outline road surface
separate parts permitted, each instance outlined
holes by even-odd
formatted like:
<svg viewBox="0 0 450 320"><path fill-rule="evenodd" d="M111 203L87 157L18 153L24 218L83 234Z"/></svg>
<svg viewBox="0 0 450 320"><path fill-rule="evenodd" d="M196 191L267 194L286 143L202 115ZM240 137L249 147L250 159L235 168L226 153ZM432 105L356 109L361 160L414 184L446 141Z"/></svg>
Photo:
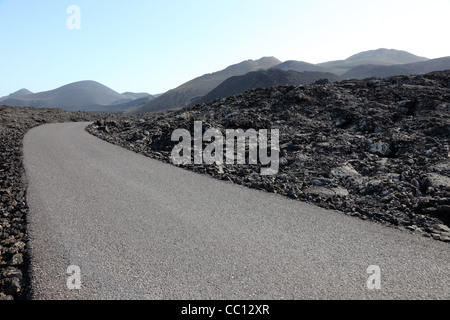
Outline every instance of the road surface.
<svg viewBox="0 0 450 320"><path fill-rule="evenodd" d="M30 130L24 138L24 161L29 185L27 199L30 209L28 230L30 238L33 299L119 299L123 300L154 299L285 300L320 299L450 299L450 245L348 216L273 194L250 189L194 173L144 157L96 138L85 131L86 123L46 125Z"/></svg>

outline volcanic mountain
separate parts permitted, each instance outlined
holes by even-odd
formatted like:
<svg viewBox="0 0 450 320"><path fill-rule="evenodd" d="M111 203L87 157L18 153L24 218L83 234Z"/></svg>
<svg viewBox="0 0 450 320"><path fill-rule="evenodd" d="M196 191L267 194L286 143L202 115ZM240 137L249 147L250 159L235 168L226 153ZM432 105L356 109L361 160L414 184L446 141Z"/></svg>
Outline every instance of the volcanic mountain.
<svg viewBox="0 0 450 320"><path fill-rule="evenodd" d="M266 70L271 68L286 71L307 72L323 72L340 76L354 68L369 64L380 66L389 66L420 62L425 62L429 59L403 51L383 48L381 49L367 51L356 54L344 60L332 61L318 64L314 64L301 61L290 60L285 62L281 62L277 59L272 57L266 57L259 60L248 60L214 73L204 75L188 82L174 89L169 91L157 98L152 100L145 104L129 110L130 113L141 113L156 112L181 108L185 106L217 97L221 97L226 94L233 93L231 94L240 93L244 89L254 88L259 85L264 85L272 83L276 86L279 82L273 80L267 81L268 74L261 73L257 76L253 74L239 80L230 78L239 76L243 76L251 72ZM334 81L338 77L334 77L330 82ZM371 73L366 74L371 77ZM261 79L266 76L266 80ZM250 81L245 84L244 81Z"/></svg>
<svg viewBox="0 0 450 320"><path fill-rule="evenodd" d="M0 102L2 102L8 99L23 96L33 94L32 92L26 89L22 89L15 92L10 94L10 95L3 97L0 98Z"/></svg>
<svg viewBox="0 0 450 320"><path fill-rule="evenodd" d="M310 71L311 72L329 72L330 68L324 67L306 62L293 60L289 60L273 67L272 69L277 69L286 71L290 70L300 72Z"/></svg>
<svg viewBox="0 0 450 320"><path fill-rule="evenodd" d="M59 108L70 111L118 111L117 108L111 110L110 106L128 103L134 100L135 94L128 93L123 95L95 81L80 81L63 86L53 90L27 95L13 96L2 101L2 104L13 106L34 107L40 108L44 107L51 108ZM142 99L142 95L138 93L139 99ZM152 96L148 95L148 100ZM144 100L139 100L141 104Z"/></svg>
<svg viewBox="0 0 450 320"><path fill-rule="evenodd" d="M194 79L174 89L169 91L157 98L149 102L134 110L133 113L140 113L155 112L163 110L175 109L183 107L192 103L196 99L205 95L215 88L230 77L244 75L252 71L269 69L270 68L281 63L281 61L273 57L264 57L258 60L249 60L230 66L223 70L209 74L204 75Z"/></svg>
<svg viewBox="0 0 450 320"><path fill-rule="evenodd" d="M290 70L286 71L272 68L268 70L250 72L242 76L237 76L229 78L205 96L195 102L200 103L209 102L218 98L223 98L242 93L250 89L266 87L289 85L303 85L312 84L323 79L326 82L335 82L341 80L339 77L331 73L317 72L298 72Z"/></svg>
<svg viewBox="0 0 450 320"><path fill-rule="evenodd" d="M427 58L417 56L408 52L399 50L382 48L380 49L367 51L356 54L344 60L332 61L318 64L318 66L325 67L328 71L336 74L340 76L351 69L358 66L370 64L375 65L381 65L385 66L411 63L427 61Z"/></svg>
<svg viewBox="0 0 450 320"><path fill-rule="evenodd" d="M373 77L377 77L381 78L399 75L407 75L422 74L437 71L450 70L450 57L442 57L444 58L433 59L420 62L405 64L399 64L387 66L379 65L373 65L371 64L358 66L351 69L342 75L342 78L347 79L361 79Z"/></svg>

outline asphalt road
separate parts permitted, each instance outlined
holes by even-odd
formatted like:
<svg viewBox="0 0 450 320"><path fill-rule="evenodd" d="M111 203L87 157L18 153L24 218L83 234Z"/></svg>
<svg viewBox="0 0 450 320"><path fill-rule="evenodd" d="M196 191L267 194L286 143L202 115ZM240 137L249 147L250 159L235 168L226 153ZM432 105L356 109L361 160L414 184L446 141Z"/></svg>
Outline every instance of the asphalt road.
<svg viewBox="0 0 450 320"><path fill-rule="evenodd" d="M27 199L30 207L29 224L33 299L183 299L256 300L275 299L294 300L311 299L450 299L450 246L444 243L323 209L279 196L220 181L147 158L105 142L85 132L86 123L44 125L29 131L24 140L24 161L29 185ZM67 274L69 266L77 266L81 274ZM369 266L378 266L380 272L368 273Z"/></svg>

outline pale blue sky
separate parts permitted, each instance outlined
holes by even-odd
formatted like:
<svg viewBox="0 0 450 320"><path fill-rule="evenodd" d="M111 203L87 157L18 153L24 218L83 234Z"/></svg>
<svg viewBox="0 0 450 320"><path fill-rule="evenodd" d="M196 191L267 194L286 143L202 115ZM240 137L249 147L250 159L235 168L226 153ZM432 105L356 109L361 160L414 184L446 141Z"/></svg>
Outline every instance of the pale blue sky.
<svg viewBox="0 0 450 320"><path fill-rule="evenodd" d="M433 58L450 55L449 30L450 0L376 0L316 0L310 1L292 0L84 0L0 0L0 97L25 87L34 92L53 89L72 82L83 80L96 80L119 92L125 91L162 93L198 76L219 70L247 59L258 59L264 56L274 56L281 60L299 60L315 63L346 58L358 52L384 47L405 50L418 55ZM66 22L70 15L66 12L69 5L77 5L81 11L81 30L68 30Z"/></svg>

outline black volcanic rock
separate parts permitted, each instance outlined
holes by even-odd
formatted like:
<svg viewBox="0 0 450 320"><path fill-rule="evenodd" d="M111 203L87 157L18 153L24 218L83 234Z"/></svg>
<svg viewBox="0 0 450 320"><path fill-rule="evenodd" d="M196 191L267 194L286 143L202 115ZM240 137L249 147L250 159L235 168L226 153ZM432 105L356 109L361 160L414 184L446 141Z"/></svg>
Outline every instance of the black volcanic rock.
<svg viewBox="0 0 450 320"><path fill-rule="evenodd" d="M193 121L203 121L204 127L217 128L224 133L226 129L280 129L280 170L276 176L260 176L261 165L225 165L219 168L214 165L182 165L183 168L249 187L278 193L294 199L310 202L326 208L339 210L349 215L378 222L410 232L416 232L441 241L450 242L449 214L450 200L449 176L450 172L450 71L413 76L398 76L389 78L345 81L332 84L322 84L261 88L249 90L242 94L195 105L161 115L108 115L98 123L88 127L88 131L108 141L153 158L170 163L170 154L176 143L170 141L174 129L188 129L193 136ZM107 125L108 131L102 130Z"/></svg>

